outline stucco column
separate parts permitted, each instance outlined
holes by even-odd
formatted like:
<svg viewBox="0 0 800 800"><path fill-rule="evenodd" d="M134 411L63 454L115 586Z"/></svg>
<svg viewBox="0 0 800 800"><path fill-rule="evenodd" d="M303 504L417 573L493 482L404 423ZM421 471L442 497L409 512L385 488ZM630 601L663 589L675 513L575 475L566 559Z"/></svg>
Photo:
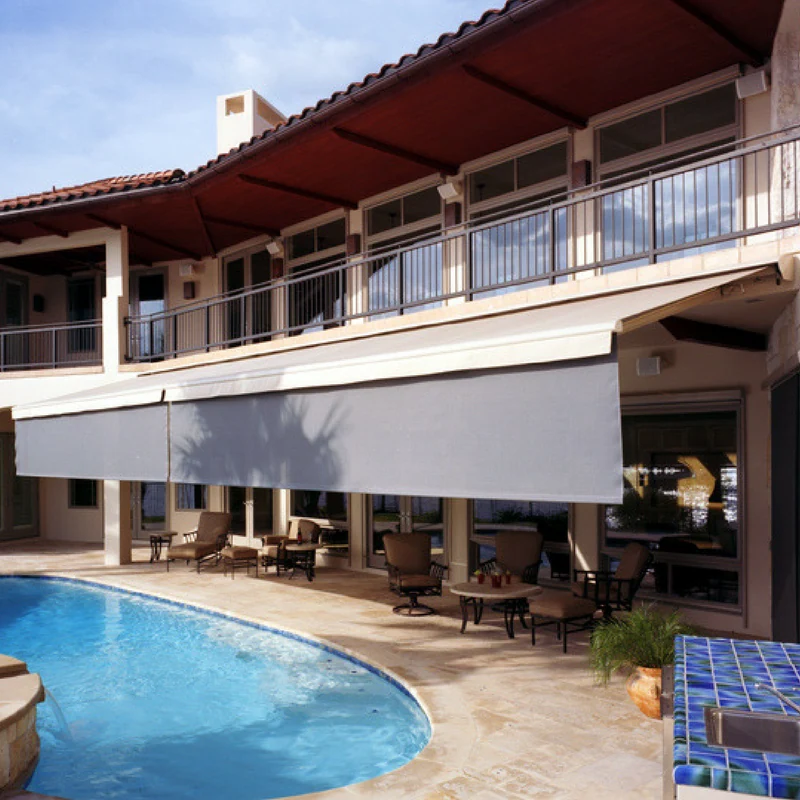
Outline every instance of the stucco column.
<svg viewBox="0 0 800 800"><path fill-rule="evenodd" d="M444 500L446 510L445 517L446 521L447 555L449 570L446 581L450 584L467 581L469 576L469 537L472 523L471 516L471 503L468 499L458 498L449 498Z"/></svg>
<svg viewBox="0 0 800 800"><path fill-rule="evenodd" d="M370 495L358 493L351 493L348 498L349 516L349 565L355 569L361 569L367 565L371 546L370 516L367 505Z"/></svg>
<svg viewBox="0 0 800 800"><path fill-rule="evenodd" d="M118 373L120 363L124 360L127 332L124 325L124 319L128 312L129 298L129 252L127 228L123 227L116 231L109 231L106 241L106 288L102 303L103 368L106 373L114 374Z"/></svg>
<svg viewBox="0 0 800 800"><path fill-rule="evenodd" d="M572 563L573 568L594 570L599 568L600 558L600 543L599 506L593 504L577 503L573 505L572 525L573 546Z"/></svg>
<svg viewBox="0 0 800 800"><path fill-rule="evenodd" d="M132 560L130 489L130 483L121 481L105 480L103 486L104 549L106 566L116 566L130 564Z"/></svg>
<svg viewBox="0 0 800 800"><path fill-rule="evenodd" d="M277 489L273 491L273 533L277 535L286 535L288 532L288 522L290 507L290 490L284 489Z"/></svg>

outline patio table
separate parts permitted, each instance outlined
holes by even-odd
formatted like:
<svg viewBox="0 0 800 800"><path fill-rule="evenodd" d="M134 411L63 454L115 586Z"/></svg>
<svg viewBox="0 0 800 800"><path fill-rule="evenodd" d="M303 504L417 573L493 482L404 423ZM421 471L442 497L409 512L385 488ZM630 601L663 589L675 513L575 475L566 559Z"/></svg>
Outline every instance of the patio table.
<svg viewBox="0 0 800 800"><path fill-rule="evenodd" d="M161 554L163 544L170 548L172 539L178 534L173 531L161 530L163 531L149 531L149 540L151 551L150 562L159 561Z"/></svg>
<svg viewBox="0 0 800 800"><path fill-rule="evenodd" d="M299 543L293 542L284 544L284 548L290 555L292 562L292 572L289 579L293 578L295 573L298 569L304 571L309 582L314 580L315 570L316 551L324 546L324 544L307 542Z"/></svg>
<svg viewBox="0 0 800 800"><path fill-rule="evenodd" d="M481 622L485 600L491 605L497 604L503 608L505 628L509 638L514 638L514 615L518 616L523 627L527 627L523 616L528 606L527 599L543 592L540 586L521 582L517 579L509 584L504 583L495 589L488 581L482 584L475 582L459 583L449 587L451 592L459 596L462 615L461 634L465 632L469 615L468 610L469 605L473 605L473 619L475 626Z"/></svg>

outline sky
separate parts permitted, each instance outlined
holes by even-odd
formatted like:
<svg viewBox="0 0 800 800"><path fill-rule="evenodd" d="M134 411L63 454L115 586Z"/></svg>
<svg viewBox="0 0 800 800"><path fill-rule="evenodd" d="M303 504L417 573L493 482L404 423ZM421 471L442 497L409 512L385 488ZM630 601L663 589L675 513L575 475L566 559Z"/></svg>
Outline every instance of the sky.
<svg viewBox="0 0 800 800"><path fill-rule="evenodd" d="M107 177L175 168L190 170L216 155L215 97L252 88L289 116L440 36L499 4L490 0L227 0L0 0L0 45L4 66L0 73L0 198L8 198Z"/></svg>

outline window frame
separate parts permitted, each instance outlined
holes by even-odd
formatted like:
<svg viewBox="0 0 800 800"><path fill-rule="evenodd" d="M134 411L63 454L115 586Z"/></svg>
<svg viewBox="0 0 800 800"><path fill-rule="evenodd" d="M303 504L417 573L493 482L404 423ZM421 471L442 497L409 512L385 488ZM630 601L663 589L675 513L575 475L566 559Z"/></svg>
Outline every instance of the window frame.
<svg viewBox="0 0 800 800"><path fill-rule="evenodd" d="M675 395L631 396L621 396L621 416L664 415L723 412L735 412L736 419L738 483L737 490L737 554L735 558L723 556L697 556L686 554L669 554L666 559L659 559L656 550L653 554L655 563L666 563L681 566L693 566L739 573L738 600L736 604L682 597L670 594L662 594L643 588L639 590L641 596L682 606L738 615L744 615L747 604L747 560L744 556L748 540L746 496L747 471L749 461L746 449L746 398L743 390L722 390L717 392L704 392ZM619 559L624 548L606 545L606 504L600 504L598 510L599 553L606 566L611 559Z"/></svg>
<svg viewBox="0 0 800 800"><path fill-rule="evenodd" d="M187 511L199 511L208 510L209 502L209 486L206 484L182 483L175 483L174 500L174 510L182 512ZM202 499L202 505L197 505L187 506L181 504L181 491L182 487L192 487L192 495L196 501L197 488L201 489Z"/></svg>
<svg viewBox="0 0 800 800"><path fill-rule="evenodd" d="M100 493L98 490L98 480L92 479L70 478L68 481L68 509L98 509L100 506L99 501ZM76 503L75 489L78 481L89 484L93 484L94 503L90 504Z"/></svg>

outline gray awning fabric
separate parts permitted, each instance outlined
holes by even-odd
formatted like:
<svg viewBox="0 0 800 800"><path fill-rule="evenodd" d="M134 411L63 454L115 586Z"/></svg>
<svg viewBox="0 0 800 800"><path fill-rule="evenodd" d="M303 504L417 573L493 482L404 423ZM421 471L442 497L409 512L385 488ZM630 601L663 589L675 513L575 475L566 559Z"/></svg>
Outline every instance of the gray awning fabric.
<svg viewBox="0 0 800 800"><path fill-rule="evenodd" d="M407 330L348 329L346 339L331 341L335 332L273 341L262 355L137 376L97 390L14 409L18 441L17 464L20 475L122 479L437 496L604 502L620 502L622 489L619 389L613 336L717 297L725 284L758 276L765 267L748 268L591 297L579 297L540 307Z"/></svg>
<svg viewBox="0 0 800 800"><path fill-rule="evenodd" d="M171 404L171 478L177 482L415 495L613 503L622 500L622 467L617 357L609 356L548 366L531 366L327 389L237 396Z"/></svg>
<svg viewBox="0 0 800 800"><path fill-rule="evenodd" d="M16 449L17 471L18 475L72 478L163 481L168 479L168 407L160 404L113 410L35 419L24 419L16 421Z"/></svg>

